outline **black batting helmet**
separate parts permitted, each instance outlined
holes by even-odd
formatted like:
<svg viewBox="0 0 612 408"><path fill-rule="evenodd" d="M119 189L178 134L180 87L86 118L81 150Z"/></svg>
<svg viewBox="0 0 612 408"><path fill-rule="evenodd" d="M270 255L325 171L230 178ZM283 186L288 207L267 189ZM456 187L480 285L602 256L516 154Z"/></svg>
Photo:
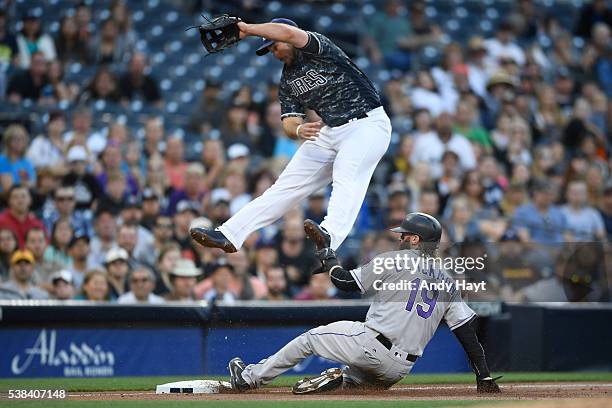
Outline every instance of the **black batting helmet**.
<svg viewBox="0 0 612 408"><path fill-rule="evenodd" d="M402 222L399 227L391 229L392 232L401 233L407 233L416 235L420 237L421 241L426 242L438 243L441 240L442 228L439 222L431 215L419 212L415 212L409 214Z"/></svg>

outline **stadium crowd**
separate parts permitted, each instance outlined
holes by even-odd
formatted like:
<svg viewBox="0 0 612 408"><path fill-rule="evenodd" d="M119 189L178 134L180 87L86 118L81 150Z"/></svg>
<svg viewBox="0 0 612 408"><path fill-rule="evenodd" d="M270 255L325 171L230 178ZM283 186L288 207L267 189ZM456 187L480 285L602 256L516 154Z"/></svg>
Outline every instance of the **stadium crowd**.
<svg viewBox="0 0 612 408"><path fill-rule="evenodd" d="M102 128L95 128L92 105L100 100L116 103L129 110L133 101L160 107L165 103L159 81L148 69L150 56L134 47L139 34L132 28L130 2L113 0L103 21L96 19L89 2L77 3L64 13L54 37L45 30L50 23L32 9L17 15L15 7L0 8L0 99L17 112L24 102L48 108L39 126L3 116L0 164L0 188L3 200L0 221L0 299L76 299L125 303L207 300L231 302L238 299L317 300L347 297L333 288L326 274L310 275L317 264L312 244L304 238L303 219L323 220L329 189L319 191L272 226L253 235L239 252L229 255L191 243L189 225L219 225L270 186L301 143L283 135L276 85L271 83L265 101L255 101L247 85L223 99L223 84L209 77L190 119L189 130L201 135L202 149L197 160L186 161L194 149L177 133L169 133L162 115L147 116L137 134L119 119ZM381 85L385 107L398 134L378 169L353 232L340 253L349 267L361 264L380 252L397 248L397 238L387 231L413 210L435 215L444 225L442 252L456 257L488 253L488 270L465 278L490 282L485 300L610 300L604 258L610 256L606 246L612 236L611 134L612 130L612 13L606 1L596 0L578 10L574 27L564 27L541 6L526 0L516 1L489 38L473 36L462 44L428 19L427 7L435 7L435 2L386 0L362 30L360 44L370 63L390 73ZM573 284L587 283L592 290L574 296L565 286L568 247L588 252L587 264L571 270ZM74 62L97 68L87 84L65 82L65 67ZM425 48L438 50L441 58L432 65L421 60ZM76 106L68 112L59 107Z"/></svg>

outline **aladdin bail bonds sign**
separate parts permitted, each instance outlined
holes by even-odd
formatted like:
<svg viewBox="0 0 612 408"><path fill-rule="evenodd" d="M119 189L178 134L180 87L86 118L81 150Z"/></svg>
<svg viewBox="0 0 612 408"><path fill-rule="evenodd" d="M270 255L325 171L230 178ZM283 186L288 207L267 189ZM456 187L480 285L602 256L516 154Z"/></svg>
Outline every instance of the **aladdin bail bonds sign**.
<svg viewBox="0 0 612 408"><path fill-rule="evenodd" d="M42 328L38 329L0 329L0 377L91 377L153 375L178 375L201 374L203 370L202 345L204 345L202 331L194 328L176 329L157 328L153 329L83 329Z"/></svg>

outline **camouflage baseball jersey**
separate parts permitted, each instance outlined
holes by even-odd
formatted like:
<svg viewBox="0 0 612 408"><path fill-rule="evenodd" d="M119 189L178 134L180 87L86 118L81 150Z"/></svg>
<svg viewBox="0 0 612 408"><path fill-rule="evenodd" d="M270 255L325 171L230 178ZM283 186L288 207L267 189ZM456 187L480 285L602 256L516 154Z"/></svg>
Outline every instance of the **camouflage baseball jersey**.
<svg viewBox="0 0 612 408"><path fill-rule="evenodd" d="M376 269L377 259L383 260L399 256L404 259L411 258L415 260L422 259L416 250L406 250L380 254L366 265L350 271L363 294L373 294L373 300L366 317L365 326L385 335L393 344L406 352L420 356L443 319L452 331L471 320L475 315L474 311L464 302L454 280L446 272L435 265L422 263L417 267L411 262L395 262L391 268L385 267ZM433 286L445 287L439 290Z"/></svg>
<svg viewBox="0 0 612 408"><path fill-rule="evenodd" d="M281 119L290 116L303 116L306 108L314 110L328 126L333 127L347 123L349 119L356 118L381 105L380 97L369 79L348 57L343 51L324 35L318 33L308 32L309 38L308 44L303 49L297 49L296 57L292 64L284 66L279 88L279 97L282 109Z"/></svg>

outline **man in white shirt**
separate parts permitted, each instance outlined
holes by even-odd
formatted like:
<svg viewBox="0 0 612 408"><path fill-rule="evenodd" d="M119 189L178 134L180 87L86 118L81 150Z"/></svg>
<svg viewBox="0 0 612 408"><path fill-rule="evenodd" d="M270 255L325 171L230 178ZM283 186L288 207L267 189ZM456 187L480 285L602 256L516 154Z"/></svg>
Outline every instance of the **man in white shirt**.
<svg viewBox="0 0 612 408"><path fill-rule="evenodd" d="M496 37L485 40L485 45L488 55L487 61L488 71L493 72L499 68L499 59L512 59L520 66L524 65L526 61L525 55L522 49L517 44L513 42L513 35L511 22L503 21L500 25L496 33Z"/></svg>
<svg viewBox="0 0 612 408"><path fill-rule="evenodd" d="M152 293L155 286L155 277L152 271L148 267L140 266L133 270L129 278L130 291L122 295L118 298L117 302L121 304L137 304L141 303L148 304L160 304L165 303L164 299Z"/></svg>
<svg viewBox="0 0 612 408"><path fill-rule="evenodd" d="M436 120L436 133L428 133L420 135L416 140L411 158L412 165L422 161L429 163L432 169L432 175L435 179L439 178L442 172L441 161L443 155L445 151L450 150L457 154L462 170L468 170L476 167L476 158L472 147L469 141L463 136L458 134L454 134L452 130L452 116L448 113L441 113Z"/></svg>

